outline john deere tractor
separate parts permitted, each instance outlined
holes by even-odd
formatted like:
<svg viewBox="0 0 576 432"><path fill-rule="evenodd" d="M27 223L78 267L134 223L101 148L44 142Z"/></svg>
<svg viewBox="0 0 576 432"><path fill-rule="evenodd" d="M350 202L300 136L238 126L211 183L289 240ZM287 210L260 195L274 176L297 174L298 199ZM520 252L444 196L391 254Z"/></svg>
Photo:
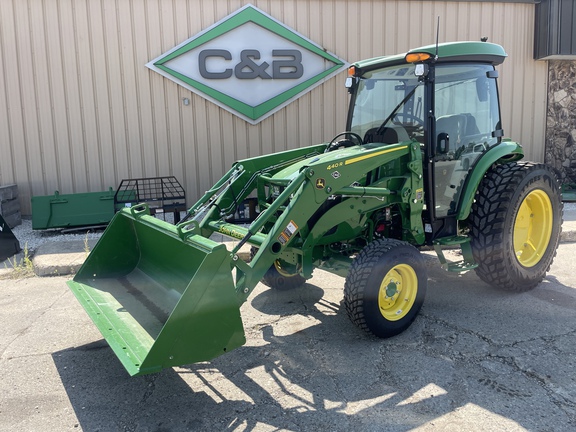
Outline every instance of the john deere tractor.
<svg viewBox="0 0 576 432"><path fill-rule="evenodd" d="M502 63L507 55L501 46L484 42L459 42L422 47L404 54L361 61L351 65L346 83L351 98L346 130L329 142L239 161L189 210L187 216L175 226L152 217L145 202L118 212L78 273L68 284L131 376L140 375L179 365L209 360L246 343L239 308L260 281L274 289L288 289L303 285L317 267L345 277L343 304L352 322L370 334L386 339L408 329L423 304L427 286L427 270L419 248L433 246L444 269L455 272L474 270L482 280L495 287L520 293L538 286L549 269L558 247L562 218L560 187L555 173L546 165L524 161L521 145L504 137L500 115L495 65ZM257 200L258 217L247 226L231 223L238 208L248 199ZM216 232L240 241L232 250L209 238ZM442 251L456 247L461 248L461 261L449 262ZM250 244L253 256L249 263L238 258L239 249Z"/></svg>

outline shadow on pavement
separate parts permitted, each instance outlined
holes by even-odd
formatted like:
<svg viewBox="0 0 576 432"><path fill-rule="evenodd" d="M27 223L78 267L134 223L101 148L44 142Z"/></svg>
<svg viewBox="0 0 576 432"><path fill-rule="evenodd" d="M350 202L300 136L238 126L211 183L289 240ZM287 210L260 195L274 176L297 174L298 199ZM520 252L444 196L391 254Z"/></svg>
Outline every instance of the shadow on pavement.
<svg viewBox="0 0 576 432"><path fill-rule="evenodd" d="M491 337L492 327L488 323L476 331L441 317L441 311L448 307L463 307L474 311L484 301L484 310L501 305L515 295L493 291L471 274L461 281L467 288L457 293L448 293L445 281L431 277L427 302L420 317L404 334L388 340L376 340L363 334L350 323L340 305L326 298L323 290L312 284L287 292L267 290L254 297L250 303L257 313L246 329L249 344L212 361L168 370L149 376L130 378L104 341L56 352L52 356L83 431L98 431L263 430L324 431L406 431L424 425L441 429L464 430L486 421L488 425L499 425L499 430L546 429L551 417L570 430L570 418L561 395L556 395L531 368L532 362L538 362L539 350L551 349L542 341L525 349L516 342ZM530 314L531 294L521 294L522 299L513 314L499 316L498 327L513 329L518 313ZM545 326L550 317L541 317L540 326Z"/></svg>

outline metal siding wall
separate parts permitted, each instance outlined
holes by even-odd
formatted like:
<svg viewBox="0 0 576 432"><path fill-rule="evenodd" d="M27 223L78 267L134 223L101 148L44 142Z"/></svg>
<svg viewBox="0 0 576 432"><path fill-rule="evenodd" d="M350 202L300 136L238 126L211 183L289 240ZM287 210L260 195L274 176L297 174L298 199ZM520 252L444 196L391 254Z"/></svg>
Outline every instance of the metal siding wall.
<svg viewBox="0 0 576 432"><path fill-rule="evenodd" d="M18 183L23 213L30 214L30 196L51 194L57 189L62 193L97 191L117 186L121 179L148 176L175 175L184 185L191 204L225 172L234 160L324 141L344 129L348 100L343 84L343 73L318 87L254 127L144 67L145 63L199 32L244 5L246 1L177 0L0 0L0 184ZM253 0L256 6L347 61L401 52L420 45L435 43L437 15L441 17L440 42L456 40L478 40L482 35L505 46L510 57L501 68L500 84L505 133L524 144L528 159L543 160L547 77L546 63L532 61L535 5L509 3L372 0ZM183 106L183 98L188 98L191 104Z"/></svg>

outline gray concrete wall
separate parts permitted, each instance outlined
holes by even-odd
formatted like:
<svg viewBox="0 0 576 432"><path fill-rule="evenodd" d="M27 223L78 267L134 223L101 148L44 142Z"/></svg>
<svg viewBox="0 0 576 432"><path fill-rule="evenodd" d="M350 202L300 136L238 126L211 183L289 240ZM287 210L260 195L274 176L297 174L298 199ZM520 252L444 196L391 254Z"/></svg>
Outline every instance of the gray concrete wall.
<svg viewBox="0 0 576 432"><path fill-rule="evenodd" d="M556 61L549 61L549 84L548 99L545 162L554 167L560 172L563 182L576 183L576 61Z"/></svg>

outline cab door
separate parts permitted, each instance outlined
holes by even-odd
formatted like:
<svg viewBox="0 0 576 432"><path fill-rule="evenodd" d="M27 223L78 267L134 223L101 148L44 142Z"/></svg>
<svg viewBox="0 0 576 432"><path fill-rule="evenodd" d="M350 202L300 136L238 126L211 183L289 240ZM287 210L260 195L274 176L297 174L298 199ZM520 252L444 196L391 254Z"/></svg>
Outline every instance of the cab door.
<svg viewBox="0 0 576 432"><path fill-rule="evenodd" d="M485 64L446 64L437 66L434 93L434 110L436 121L435 139L432 141L435 146L434 166L435 214L437 218L451 216L457 212L462 188L470 170L485 151L499 142L501 135L497 88L495 80L496 74L493 66Z"/></svg>

